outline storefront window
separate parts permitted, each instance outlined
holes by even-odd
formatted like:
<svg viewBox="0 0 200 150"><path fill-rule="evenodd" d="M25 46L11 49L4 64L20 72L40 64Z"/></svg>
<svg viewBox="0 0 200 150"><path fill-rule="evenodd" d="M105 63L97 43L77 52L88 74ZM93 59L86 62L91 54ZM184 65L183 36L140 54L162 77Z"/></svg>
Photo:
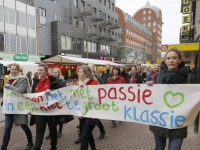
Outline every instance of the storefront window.
<svg viewBox="0 0 200 150"><path fill-rule="evenodd" d="M0 33L0 51L3 52L4 50L4 34L2 33Z"/></svg>

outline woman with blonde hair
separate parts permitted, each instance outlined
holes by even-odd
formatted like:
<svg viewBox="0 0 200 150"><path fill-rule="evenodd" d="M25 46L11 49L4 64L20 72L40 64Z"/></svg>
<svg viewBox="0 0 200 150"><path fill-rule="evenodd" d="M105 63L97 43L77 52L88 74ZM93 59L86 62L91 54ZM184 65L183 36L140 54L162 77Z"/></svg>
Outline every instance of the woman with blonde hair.
<svg viewBox="0 0 200 150"><path fill-rule="evenodd" d="M88 150L88 143L89 143L92 150L96 150L96 148L94 140L92 133L92 132L94 128L99 122L99 120L97 119L86 118L82 116L78 116L78 117L80 121L80 128L81 146L81 150ZM97 85L99 84L95 77L94 76L92 71L88 65L83 65L78 68L78 82L77 84L81 87L85 86L86 85Z"/></svg>
<svg viewBox="0 0 200 150"><path fill-rule="evenodd" d="M3 140L1 148L1 150L6 150L10 140L11 132L13 124L13 122L18 123L20 124L26 135L28 142L27 146L26 146L25 150L29 150L32 149L33 145L32 133L27 124L28 124L28 115L20 114L5 114L5 123ZM9 66L10 68L10 74L8 79L4 87L5 88L21 94L29 93L30 91L30 86L27 78L26 77L26 76L21 75L21 69L19 65L20 64L14 63Z"/></svg>

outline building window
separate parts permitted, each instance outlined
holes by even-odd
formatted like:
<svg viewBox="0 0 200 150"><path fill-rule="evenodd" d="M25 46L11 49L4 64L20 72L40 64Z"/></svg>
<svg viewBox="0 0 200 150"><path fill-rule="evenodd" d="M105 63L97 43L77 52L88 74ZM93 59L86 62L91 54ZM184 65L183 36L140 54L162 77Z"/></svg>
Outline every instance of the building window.
<svg viewBox="0 0 200 150"><path fill-rule="evenodd" d="M15 10L8 8L5 7L5 22L11 24L15 24Z"/></svg>
<svg viewBox="0 0 200 150"><path fill-rule="evenodd" d="M24 13L17 11L17 25L24 27L26 27L26 17L25 13Z"/></svg>
<svg viewBox="0 0 200 150"><path fill-rule="evenodd" d="M6 34L6 52L16 53L16 35L10 34Z"/></svg>
<svg viewBox="0 0 200 150"><path fill-rule="evenodd" d="M108 7L110 10L111 6L110 0L108 0Z"/></svg>
<svg viewBox="0 0 200 150"><path fill-rule="evenodd" d="M156 32L156 28L154 26L153 30L154 34Z"/></svg>
<svg viewBox="0 0 200 150"><path fill-rule="evenodd" d="M39 23L43 25L46 25L46 9L42 8L39 8Z"/></svg>
<svg viewBox="0 0 200 150"><path fill-rule="evenodd" d="M61 19L60 15L55 13L55 21L61 21Z"/></svg>
<svg viewBox="0 0 200 150"><path fill-rule="evenodd" d="M156 21L153 21L153 26L156 26Z"/></svg>
<svg viewBox="0 0 200 150"><path fill-rule="evenodd" d="M119 43L122 42L122 36L119 36L118 41Z"/></svg>
<svg viewBox="0 0 200 150"><path fill-rule="evenodd" d="M144 26L146 26L146 23L143 23Z"/></svg>
<svg viewBox="0 0 200 150"><path fill-rule="evenodd" d="M0 8L0 22L3 22L3 10L1 5Z"/></svg>
<svg viewBox="0 0 200 150"><path fill-rule="evenodd" d="M84 41L84 50L86 53L88 47L88 52L91 53L96 53L97 51L97 44L92 42L87 41L87 48L86 45L86 41Z"/></svg>
<svg viewBox="0 0 200 150"><path fill-rule="evenodd" d="M112 11L115 11L115 6L113 2L112 5Z"/></svg>
<svg viewBox="0 0 200 150"><path fill-rule="evenodd" d="M148 16L148 20L152 19L151 18L151 16Z"/></svg>
<svg viewBox="0 0 200 150"><path fill-rule="evenodd" d="M36 56L37 52L37 49L36 46L37 48L36 43L36 38L34 38L28 37L28 50L29 54L35 54Z"/></svg>
<svg viewBox="0 0 200 150"><path fill-rule="evenodd" d="M74 18L74 26L78 26L78 19L76 18Z"/></svg>
<svg viewBox="0 0 200 150"><path fill-rule="evenodd" d="M146 14L146 10L143 10L143 14Z"/></svg>
<svg viewBox="0 0 200 150"><path fill-rule="evenodd" d="M35 20L35 16L29 15L28 16L27 20L28 18L28 27L32 29L35 29L36 27Z"/></svg>
<svg viewBox="0 0 200 150"><path fill-rule="evenodd" d="M104 0L104 6L106 6L106 0Z"/></svg>
<svg viewBox="0 0 200 150"><path fill-rule="evenodd" d="M61 35L61 49L64 50L71 50L72 48L72 38L64 35Z"/></svg>
<svg viewBox="0 0 200 150"><path fill-rule="evenodd" d="M146 17L144 15L143 20L146 20Z"/></svg>
<svg viewBox="0 0 200 150"><path fill-rule="evenodd" d="M148 22L148 27L151 27L151 22Z"/></svg>
<svg viewBox="0 0 200 150"><path fill-rule="evenodd" d="M103 1L99 0L99 3L103 3L101 2Z"/></svg>
<svg viewBox="0 0 200 150"><path fill-rule="evenodd" d="M84 26L84 22L85 21L81 20L81 25L82 29Z"/></svg>
<svg viewBox="0 0 200 150"><path fill-rule="evenodd" d="M4 33L1 33L0 31L0 51L3 52L4 52Z"/></svg>
<svg viewBox="0 0 200 150"><path fill-rule="evenodd" d="M74 6L78 8L78 0L74 0Z"/></svg>
<svg viewBox="0 0 200 150"><path fill-rule="evenodd" d="M148 12L150 15L151 11L151 10L149 10Z"/></svg>
<svg viewBox="0 0 200 150"><path fill-rule="evenodd" d="M18 45L17 43L18 46L17 53L27 54L27 43L26 38L27 37L18 35L18 43L17 41Z"/></svg>

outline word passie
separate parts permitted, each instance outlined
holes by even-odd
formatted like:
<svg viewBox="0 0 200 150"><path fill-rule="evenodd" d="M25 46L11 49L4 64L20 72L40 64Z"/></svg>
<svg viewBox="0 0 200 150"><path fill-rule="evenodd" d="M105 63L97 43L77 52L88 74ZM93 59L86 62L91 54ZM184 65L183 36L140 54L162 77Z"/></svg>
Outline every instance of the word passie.
<svg viewBox="0 0 200 150"><path fill-rule="evenodd" d="M128 101L132 102L136 100L137 98L137 102L140 103L141 99L142 99L145 104L150 105L154 103L152 102L147 102L146 99L147 98L151 96L152 94L151 90L145 89L147 90L141 91L140 89L140 85L136 85L138 86L137 93L133 92L133 90L135 87L133 89L133 86L129 86L128 89L124 89L124 87L121 87L117 88L113 87L111 88L107 91L103 88L99 88L98 90L98 94L99 104L103 103L102 102L102 98L103 99L107 97L110 99L114 100L115 99L119 99L123 101L124 100L128 99ZM128 96L126 91L128 91L129 96ZM112 93L112 97L111 95ZM114 93L114 97L113 95Z"/></svg>
<svg viewBox="0 0 200 150"><path fill-rule="evenodd" d="M145 110L140 113L140 115L137 111L137 109L134 105L134 107L127 107L125 104L124 109L124 120L133 120L137 122L141 122L155 125L163 127L167 127L173 128L175 124L176 127L182 127L183 125L183 123L186 119L186 117L182 115L178 115L174 116L174 111L171 111L171 114L167 112L163 112L156 110L155 110L151 112L149 110ZM165 121L167 120L163 118L169 118L169 120Z"/></svg>

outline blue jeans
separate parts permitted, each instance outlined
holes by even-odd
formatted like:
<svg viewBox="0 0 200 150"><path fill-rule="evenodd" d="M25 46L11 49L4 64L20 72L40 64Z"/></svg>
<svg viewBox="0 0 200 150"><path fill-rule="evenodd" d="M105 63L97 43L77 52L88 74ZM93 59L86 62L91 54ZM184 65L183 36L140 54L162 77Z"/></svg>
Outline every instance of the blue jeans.
<svg viewBox="0 0 200 150"><path fill-rule="evenodd" d="M1 148L1 150L6 150L10 139L10 136L13 124L14 121L13 116L12 114L6 114L5 119L5 124L4 133L3 142ZM27 124L21 124L21 127L24 131L27 137L28 141L28 143L33 143L31 130L29 128Z"/></svg>
<svg viewBox="0 0 200 150"><path fill-rule="evenodd" d="M96 149L94 139L92 134L93 128L94 130L95 125L87 125L86 120L86 118L82 118L84 119L79 119L80 121L81 137L81 150L88 150L88 142L90 145L91 149Z"/></svg>
<svg viewBox="0 0 200 150"><path fill-rule="evenodd" d="M161 137L157 135L154 134L155 140L156 145L154 150L164 150L166 145L166 139L168 138L162 137ZM169 141L168 150L181 150L181 146L182 146L183 139L169 139Z"/></svg>

